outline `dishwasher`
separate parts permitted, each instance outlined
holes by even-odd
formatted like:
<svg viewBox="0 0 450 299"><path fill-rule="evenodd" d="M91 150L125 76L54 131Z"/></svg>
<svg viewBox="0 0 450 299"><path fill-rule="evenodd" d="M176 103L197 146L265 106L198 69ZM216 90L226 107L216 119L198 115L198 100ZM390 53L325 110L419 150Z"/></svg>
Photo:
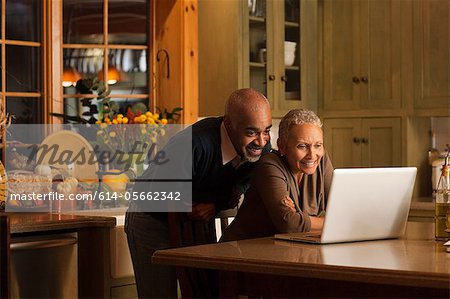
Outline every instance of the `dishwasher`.
<svg viewBox="0 0 450 299"><path fill-rule="evenodd" d="M77 289L78 285L77 272L77 233L70 233L68 234L49 234L27 237L15 237L11 238L11 298L77 298L78 293Z"/></svg>

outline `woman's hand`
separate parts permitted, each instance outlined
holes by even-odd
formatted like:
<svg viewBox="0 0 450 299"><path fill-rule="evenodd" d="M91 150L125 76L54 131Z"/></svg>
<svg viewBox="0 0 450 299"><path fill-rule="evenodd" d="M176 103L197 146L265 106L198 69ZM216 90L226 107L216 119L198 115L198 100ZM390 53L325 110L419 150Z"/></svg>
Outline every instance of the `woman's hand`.
<svg viewBox="0 0 450 299"><path fill-rule="evenodd" d="M292 199L288 196L286 196L286 197L282 199L282 201L283 205L284 205L290 208L294 212L296 212L295 205Z"/></svg>
<svg viewBox="0 0 450 299"><path fill-rule="evenodd" d="M316 217L310 216L311 224L311 231L321 231L323 227L324 219L324 217Z"/></svg>

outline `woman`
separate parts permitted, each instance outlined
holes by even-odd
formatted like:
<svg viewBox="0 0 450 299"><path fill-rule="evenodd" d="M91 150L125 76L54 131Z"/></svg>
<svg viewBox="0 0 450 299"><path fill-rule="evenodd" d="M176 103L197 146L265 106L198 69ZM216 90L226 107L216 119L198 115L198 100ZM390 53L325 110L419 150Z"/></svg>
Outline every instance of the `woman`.
<svg viewBox="0 0 450 299"><path fill-rule="evenodd" d="M299 232L322 229L324 213L332 175L333 167L330 160L323 147L323 140L322 123L315 113L309 110L295 109L287 113L281 121L279 126L278 151L263 156L254 170L250 189L246 192L244 201L238 212L236 218L225 231L221 241L227 241L268 236L272 236L276 233Z"/></svg>

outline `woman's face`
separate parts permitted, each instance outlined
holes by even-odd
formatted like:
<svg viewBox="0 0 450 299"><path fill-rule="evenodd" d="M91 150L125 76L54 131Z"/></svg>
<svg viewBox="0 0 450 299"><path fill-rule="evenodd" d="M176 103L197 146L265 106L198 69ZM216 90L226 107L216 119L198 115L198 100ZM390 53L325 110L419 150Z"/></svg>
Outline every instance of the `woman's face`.
<svg viewBox="0 0 450 299"><path fill-rule="evenodd" d="M287 140L283 143L279 138L279 144L278 144L280 152L284 155L292 172L295 174L303 173L308 174L313 174L316 170L324 153L323 142L323 133L321 127L309 123L305 124L292 126L289 131Z"/></svg>

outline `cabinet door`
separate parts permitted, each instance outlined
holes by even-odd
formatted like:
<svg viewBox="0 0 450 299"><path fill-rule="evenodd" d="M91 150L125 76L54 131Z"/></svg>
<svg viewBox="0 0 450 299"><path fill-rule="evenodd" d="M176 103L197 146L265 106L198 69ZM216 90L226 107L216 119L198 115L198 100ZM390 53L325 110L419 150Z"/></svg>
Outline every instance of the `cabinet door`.
<svg viewBox="0 0 450 299"><path fill-rule="evenodd" d="M362 120L362 160L365 166L371 167L394 166L401 166L401 120L398 118L369 118Z"/></svg>
<svg viewBox="0 0 450 299"><path fill-rule="evenodd" d="M300 16L300 0L285 0L283 1L273 1L273 7L276 23L274 27L274 36L277 37L274 41L274 48L275 50L273 58L276 63L275 72L278 80L275 81L276 87L275 102L274 113L281 116L291 109L297 108L301 108L301 72L300 67L303 62L301 58L301 44L300 35L301 25L300 20L303 20L303 16Z"/></svg>
<svg viewBox="0 0 450 299"><path fill-rule="evenodd" d="M360 0L361 15L360 19L361 23L361 71L359 75L361 81L359 85L361 89L361 108L399 108L401 101L401 43L401 7L402 1L394 0L378 0L376 1Z"/></svg>
<svg viewBox="0 0 450 299"><path fill-rule="evenodd" d="M324 79L324 108L327 110L337 110L356 109L359 107L360 89L354 87L360 85L360 43L359 38L360 34L359 15L361 1L357 0L325 0L323 8L324 10L324 18L323 31L324 43L323 47L324 51L324 71L323 75Z"/></svg>
<svg viewBox="0 0 450 299"><path fill-rule="evenodd" d="M418 68L414 70L414 83L415 104L416 108L450 108L450 1L446 0L437 0L433 1L413 1L414 9L413 8L414 17L414 66ZM448 115L448 109L442 112Z"/></svg>
<svg viewBox="0 0 450 299"><path fill-rule="evenodd" d="M376 167L401 165L401 120L398 118L344 118L340 119L324 119L324 133L325 147L329 153L333 163L334 167Z"/></svg>
<svg viewBox="0 0 450 299"><path fill-rule="evenodd" d="M273 101L274 87L272 83L275 79L274 74L274 65L272 57L274 49L273 46L273 34L271 34L270 28L273 28L274 16L271 7L271 1L261 0L251 0L247 2L244 1L243 15L244 25L246 28L243 35L243 48L244 66L245 70L244 75L244 87L251 87L266 95L273 107Z"/></svg>
<svg viewBox="0 0 450 299"><path fill-rule="evenodd" d="M301 58L300 51L300 0L250 0L248 4L252 4L255 8L249 7L249 28L248 41L250 50L249 61L249 86L258 90L266 95L270 102L274 117L282 116L289 110L295 108L300 108L301 104L300 91L300 62Z"/></svg>
<svg viewBox="0 0 450 299"><path fill-rule="evenodd" d="M248 18L248 34L244 34L244 57L248 55L248 80L247 85L260 91L266 95L271 104L273 117L280 117L290 110L296 108L307 107L311 109L317 109L317 10L318 4L316 0L311 1L289 0L250 0L248 10L248 17L244 15L244 20ZM247 43L249 51L245 49Z"/></svg>
<svg viewBox="0 0 450 299"><path fill-rule="evenodd" d="M350 0L334 1L330 0L324 2L324 109L337 110L368 108L400 108L401 86L400 76L401 64L401 29L401 1L395 0L382 0L378 1L360 0Z"/></svg>
<svg viewBox="0 0 450 299"><path fill-rule="evenodd" d="M361 165L361 143L360 139L361 133L361 120L357 118L358 119L324 119L324 145L330 156L334 167L336 168L343 167L356 166Z"/></svg>

